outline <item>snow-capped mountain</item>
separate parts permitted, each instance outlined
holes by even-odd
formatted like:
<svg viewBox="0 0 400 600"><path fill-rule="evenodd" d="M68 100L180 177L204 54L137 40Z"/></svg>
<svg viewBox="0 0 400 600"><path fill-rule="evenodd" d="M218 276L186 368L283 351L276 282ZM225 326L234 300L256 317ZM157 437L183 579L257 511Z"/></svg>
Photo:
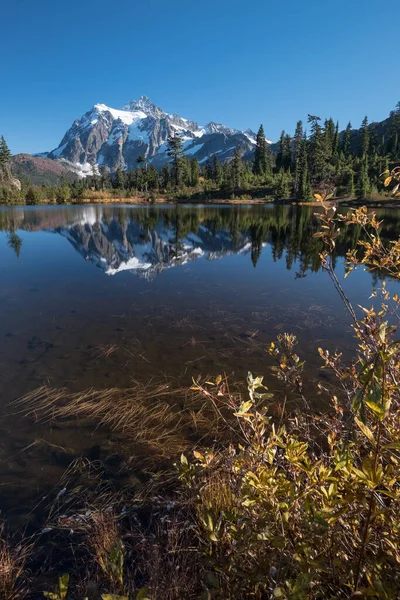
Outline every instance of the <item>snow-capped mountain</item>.
<svg viewBox="0 0 400 600"><path fill-rule="evenodd" d="M252 130L239 131L214 122L201 126L194 122L174 114L166 113L150 101L145 95L136 100L131 101L120 109L114 109L102 104L97 104L70 127L57 148L39 156L68 161L70 167L82 175L92 174L94 164L107 166L112 172L119 168L130 170L136 168L136 160L142 154L149 163L159 167L168 162L167 149L167 140L170 135L178 134L182 137L185 154L191 157L197 157L200 163L204 163L209 155L217 154L221 161L229 160L238 146L244 155L250 155L255 146L255 134Z"/></svg>

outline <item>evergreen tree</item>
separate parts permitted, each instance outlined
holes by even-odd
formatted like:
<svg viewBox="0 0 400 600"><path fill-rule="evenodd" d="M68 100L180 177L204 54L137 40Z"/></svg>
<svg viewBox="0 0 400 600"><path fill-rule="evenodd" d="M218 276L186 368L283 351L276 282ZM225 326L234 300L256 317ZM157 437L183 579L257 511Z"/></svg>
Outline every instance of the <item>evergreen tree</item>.
<svg viewBox="0 0 400 600"><path fill-rule="evenodd" d="M9 168L9 163L11 159L11 153L6 142L4 137L2 136L1 135L0 148L0 176L2 170L5 175L10 175Z"/></svg>
<svg viewBox="0 0 400 600"><path fill-rule="evenodd" d="M216 153L213 157L212 172L212 178L215 183L219 188L222 184L223 178L223 174L220 162Z"/></svg>
<svg viewBox="0 0 400 600"><path fill-rule="evenodd" d="M343 138L342 150L346 158L350 156L351 150L351 135L352 127L350 122L349 122L344 133Z"/></svg>
<svg viewBox="0 0 400 600"><path fill-rule="evenodd" d="M335 133L335 126L332 118L325 120L324 130L325 152L328 159L332 157L334 149Z"/></svg>
<svg viewBox="0 0 400 600"><path fill-rule="evenodd" d="M112 184L115 189L119 189L121 190L125 188L125 183L126 177L124 172L121 168L117 168L114 174Z"/></svg>
<svg viewBox="0 0 400 600"><path fill-rule="evenodd" d="M293 144L293 152L292 157L293 159L292 170L294 174L294 190L297 197L298 190L299 186L300 174L300 162L301 148L303 137L303 125L302 121L298 121L296 127Z"/></svg>
<svg viewBox="0 0 400 600"><path fill-rule="evenodd" d="M160 181L162 188L166 190L169 188L171 181L171 173L170 166L171 165L167 164L161 169L160 177Z"/></svg>
<svg viewBox="0 0 400 600"><path fill-rule="evenodd" d="M208 180L212 181L213 179L213 169L211 157L210 153L208 153L207 159L205 167L205 178Z"/></svg>
<svg viewBox="0 0 400 600"><path fill-rule="evenodd" d="M278 200L285 200L290 197L290 193L288 180L285 172L282 168L278 175L276 188L275 189L275 195Z"/></svg>
<svg viewBox="0 0 400 600"><path fill-rule="evenodd" d="M283 142L283 148L282 165L285 171L290 171L291 164L292 160L292 145L291 138L289 134L285 134Z"/></svg>
<svg viewBox="0 0 400 600"><path fill-rule="evenodd" d="M300 149L299 170L299 184L297 192L297 200L305 202L311 200L312 196L312 192L309 178L308 165L307 147L307 143L305 135L302 140Z"/></svg>
<svg viewBox="0 0 400 600"><path fill-rule="evenodd" d="M333 137L332 153L335 157L338 154L339 150L339 122L337 121L335 128L334 139Z"/></svg>
<svg viewBox="0 0 400 600"><path fill-rule="evenodd" d="M387 151L391 156L392 160L396 160L400 158L400 102L398 102L394 111L391 112L392 123L390 129L390 134Z"/></svg>
<svg viewBox="0 0 400 600"><path fill-rule="evenodd" d="M279 171L284 165L285 140L285 132L286 131L282 130L279 142L278 150L276 160L276 169Z"/></svg>
<svg viewBox="0 0 400 600"><path fill-rule="evenodd" d="M182 182L183 172L183 166L182 162L183 154L183 143L181 137L177 134L169 137L167 141L167 154L172 160L172 179L176 187L180 186Z"/></svg>
<svg viewBox="0 0 400 600"><path fill-rule="evenodd" d="M321 182L324 178L325 174L326 152L324 145L324 141L323 132L319 122L321 120L320 117L312 115L308 115L308 121L311 125L311 130L308 144L309 156L308 155L309 160L308 164L310 181L316 184Z"/></svg>
<svg viewBox="0 0 400 600"><path fill-rule="evenodd" d="M2 136L1 135L0 148L0 166L4 168L5 168L10 161L12 156L4 137Z"/></svg>
<svg viewBox="0 0 400 600"><path fill-rule="evenodd" d="M359 154L361 158L364 158L368 153L370 142L370 136L368 124L368 120L367 116L363 119L362 123L361 128L360 147Z"/></svg>
<svg viewBox="0 0 400 600"><path fill-rule="evenodd" d="M350 168L344 173L343 182L343 191L342 189L343 195L347 198L354 198L355 194L354 176L354 172L352 168Z"/></svg>
<svg viewBox="0 0 400 600"><path fill-rule="evenodd" d="M256 138L256 144L254 157L253 170L254 174L260 176L265 176L269 170L270 165L268 164L267 149L268 144L267 144L263 127L261 123Z"/></svg>
<svg viewBox="0 0 400 600"><path fill-rule="evenodd" d="M200 168L199 163L197 157L196 157L192 159L191 164L191 186L196 187L199 183L200 172Z"/></svg>
<svg viewBox="0 0 400 600"><path fill-rule="evenodd" d="M236 147L233 160L232 159L232 164L231 173L233 187L235 194L241 186L242 176L242 169L241 152L240 147Z"/></svg>

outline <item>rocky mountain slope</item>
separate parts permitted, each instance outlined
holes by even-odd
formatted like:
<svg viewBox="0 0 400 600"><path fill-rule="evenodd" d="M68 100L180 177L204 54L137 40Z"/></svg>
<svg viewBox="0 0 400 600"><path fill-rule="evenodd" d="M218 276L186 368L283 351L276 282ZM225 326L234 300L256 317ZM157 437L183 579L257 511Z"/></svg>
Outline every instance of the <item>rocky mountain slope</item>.
<svg viewBox="0 0 400 600"><path fill-rule="evenodd" d="M150 101L145 95L138 100L132 101L117 110L102 104L97 104L71 126L62 139L58 147L50 152L39 155L40 157L65 161L65 166L79 171L81 175L92 174L94 164L107 166L112 172L118 168L131 170L136 168L136 160L141 154L150 163L159 168L168 161L167 150L167 140L170 135L178 134L182 137L185 155L192 157L197 157L200 163L205 162L208 156L216 154L223 161L231 159L236 147L240 147L243 154L251 155L255 145L255 133L250 130L240 131L212 122L202 127L193 121L165 112Z"/></svg>
<svg viewBox="0 0 400 600"><path fill-rule="evenodd" d="M52 185L58 185L64 180L71 181L78 176L62 161L57 161L46 158L24 154L18 154L12 157L11 164L12 173L21 180L27 179L32 183L36 185L41 185L45 184Z"/></svg>

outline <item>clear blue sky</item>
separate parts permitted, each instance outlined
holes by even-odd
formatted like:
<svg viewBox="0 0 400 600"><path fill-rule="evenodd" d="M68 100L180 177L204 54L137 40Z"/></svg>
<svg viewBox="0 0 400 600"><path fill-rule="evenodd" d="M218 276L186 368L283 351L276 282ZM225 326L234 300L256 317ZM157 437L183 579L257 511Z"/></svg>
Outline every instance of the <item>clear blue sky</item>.
<svg viewBox="0 0 400 600"><path fill-rule="evenodd" d="M339 120L342 128L350 121L357 127L366 113L371 121L384 119L400 98L398 25L400 21L400 1L383 3L372 0L213 0L106 0L70 0L63 2L52 0L4 0L1 11L1 41L2 49L0 111L0 130L14 153L50 150L58 145L66 129L97 102L116 108L144 94L166 111L176 113L204 124L212 120L237 128L256 128L263 122L267 137L276 140L282 129L293 133L296 121L310 113Z"/></svg>

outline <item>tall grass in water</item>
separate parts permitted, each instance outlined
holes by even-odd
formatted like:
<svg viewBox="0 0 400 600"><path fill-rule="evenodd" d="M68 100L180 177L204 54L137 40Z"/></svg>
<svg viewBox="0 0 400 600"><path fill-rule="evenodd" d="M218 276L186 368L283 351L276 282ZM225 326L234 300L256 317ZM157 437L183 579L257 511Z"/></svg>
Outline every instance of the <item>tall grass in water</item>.
<svg viewBox="0 0 400 600"><path fill-rule="evenodd" d="M32 545L26 541L18 542L12 539L7 535L4 524L0 524L0 596L1 600L15 600L26 595L29 590L29 583L25 567L30 553L32 549Z"/></svg>

